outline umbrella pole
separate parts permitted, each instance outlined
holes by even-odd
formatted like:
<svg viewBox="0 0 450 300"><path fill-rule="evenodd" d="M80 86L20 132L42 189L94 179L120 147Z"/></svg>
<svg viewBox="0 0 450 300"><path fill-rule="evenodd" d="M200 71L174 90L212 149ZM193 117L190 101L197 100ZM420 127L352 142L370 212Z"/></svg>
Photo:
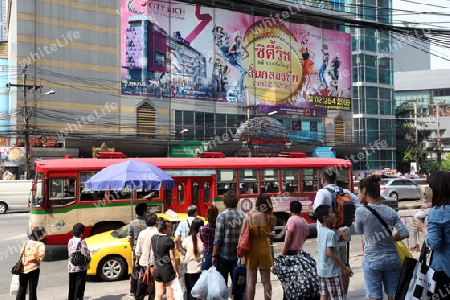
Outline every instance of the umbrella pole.
<svg viewBox="0 0 450 300"><path fill-rule="evenodd" d="M133 219L133 198L132 196L130 201L131 213L131 220L130 221L134 220Z"/></svg>

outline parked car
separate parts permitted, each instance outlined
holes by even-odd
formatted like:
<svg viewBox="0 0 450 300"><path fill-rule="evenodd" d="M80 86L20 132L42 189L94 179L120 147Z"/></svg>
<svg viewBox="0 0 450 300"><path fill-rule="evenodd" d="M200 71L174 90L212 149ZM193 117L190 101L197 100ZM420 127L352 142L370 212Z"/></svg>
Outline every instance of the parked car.
<svg viewBox="0 0 450 300"><path fill-rule="evenodd" d="M397 199L392 197L388 197L380 196L382 203L389 206L395 210L396 211L400 210L399 209L398 201ZM354 194L357 195L358 195L358 189L356 186L354 189Z"/></svg>
<svg viewBox="0 0 450 300"><path fill-rule="evenodd" d="M380 187L381 195L385 197L391 197L399 199L397 200L410 199L421 199L421 187L417 183L413 181L408 179L394 178L388 179L382 179L380 183Z"/></svg>
<svg viewBox="0 0 450 300"><path fill-rule="evenodd" d="M91 253L90 269L87 271L87 275L96 276L105 281L115 281L121 279L126 275L130 275L132 271L132 249L127 238L128 234L128 224L118 229L94 235L85 239L87 245ZM158 217L163 217L163 218L172 222L172 234L174 235L176 228L180 222L187 219L187 214L183 213L175 214L158 213ZM179 254L176 250L175 254L179 263Z"/></svg>

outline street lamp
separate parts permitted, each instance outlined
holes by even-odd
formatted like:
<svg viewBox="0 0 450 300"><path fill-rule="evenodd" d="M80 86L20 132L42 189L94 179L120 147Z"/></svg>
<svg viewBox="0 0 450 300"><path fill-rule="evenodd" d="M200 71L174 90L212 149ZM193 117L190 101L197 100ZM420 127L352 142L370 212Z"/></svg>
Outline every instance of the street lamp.
<svg viewBox="0 0 450 300"><path fill-rule="evenodd" d="M25 179L28 179L30 176L30 159L29 152L30 148L29 139L30 132L29 125L29 120L31 116L33 111L36 107L42 96L47 95L56 94L54 90L51 90L47 92L39 95L38 97L30 108L28 108L26 102L25 104L23 112L24 123L25 147Z"/></svg>

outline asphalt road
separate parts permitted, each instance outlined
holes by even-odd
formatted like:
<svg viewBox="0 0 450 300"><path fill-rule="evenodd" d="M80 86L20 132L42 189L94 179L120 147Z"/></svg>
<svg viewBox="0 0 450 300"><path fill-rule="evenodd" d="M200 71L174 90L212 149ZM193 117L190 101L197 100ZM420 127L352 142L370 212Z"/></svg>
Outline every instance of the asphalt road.
<svg viewBox="0 0 450 300"><path fill-rule="evenodd" d="M0 299L11 300L16 297L9 295L9 289L11 277L10 270L20 255L19 251L20 247L26 239L26 232L28 221L28 213L10 213L0 216L0 266ZM38 295L39 299L51 300L60 300L67 299L68 286L67 259L66 247L47 247L46 252L46 258L41 267L41 271L38 289ZM130 299L125 296L128 291L129 283L127 279L116 282L101 282L94 278L89 278L86 287L86 295L88 299L105 300L120 300ZM348 297L348 299L364 299L365 297L362 265L362 247L360 235L353 235L351 243L350 260L350 264L354 274L351 280ZM273 295L273 299L282 299L282 288L276 276L272 276ZM309 239L305 244L304 249L317 259L317 244L315 239ZM256 299L262 299L263 295L262 286L258 282L257 287ZM398 212L403 216L412 216L416 210L402 210ZM274 245L275 256L278 256L282 248L281 242ZM403 217L408 227L410 225L410 217Z"/></svg>

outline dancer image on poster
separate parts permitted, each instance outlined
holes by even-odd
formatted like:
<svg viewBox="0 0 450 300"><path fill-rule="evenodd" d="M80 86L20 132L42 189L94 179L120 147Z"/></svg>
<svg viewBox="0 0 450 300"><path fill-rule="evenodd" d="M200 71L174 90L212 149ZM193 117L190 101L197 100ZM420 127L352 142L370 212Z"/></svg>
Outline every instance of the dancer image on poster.
<svg viewBox="0 0 450 300"><path fill-rule="evenodd" d="M323 54L323 58L321 67L319 71L319 78L321 87L324 83L326 89L328 88L328 84L324 76L326 69L328 66L330 56L328 50L328 45L324 44L323 44L321 50Z"/></svg>
<svg viewBox="0 0 450 300"><path fill-rule="evenodd" d="M305 93L305 99L308 99L311 83L311 74L314 74L315 72L313 59L314 59L315 54L312 50L307 47L307 44L308 40L304 40L302 41L301 42L301 46L300 50L302 57L302 67L304 71L302 80Z"/></svg>
<svg viewBox="0 0 450 300"><path fill-rule="evenodd" d="M236 31L233 35L233 40L231 44L227 41L228 37L221 27L217 27L214 31L214 37L216 45L219 46L220 51L221 55L228 63L236 68L240 72L240 76L233 90L228 92L234 96L229 98L238 98L242 103L242 95L244 86L243 84L245 77L248 72L244 65L242 61L248 57L249 53L247 49L242 46L242 35L240 31Z"/></svg>
<svg viewBox="0 0 450 300"><path fill-rule="evenodd" d="M331 63L331 68L329 71L329 75L331 76L332 80L339 80L339 70L341 63L340 57L339 53L336 53Z"/></svg>

